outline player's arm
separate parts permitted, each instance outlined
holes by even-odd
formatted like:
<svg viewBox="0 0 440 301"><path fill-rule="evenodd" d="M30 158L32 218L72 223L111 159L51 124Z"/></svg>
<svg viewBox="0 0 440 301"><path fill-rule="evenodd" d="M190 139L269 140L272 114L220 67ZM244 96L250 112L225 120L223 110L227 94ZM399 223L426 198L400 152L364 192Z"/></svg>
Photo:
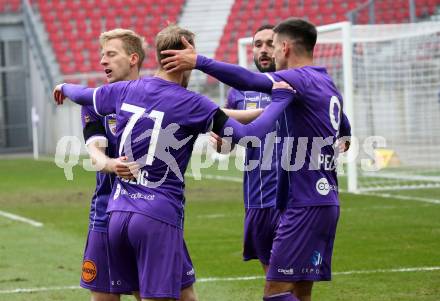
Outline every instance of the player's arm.
<svg viewBox="0 0 440 301"><path fill-rule="evenodd" d="M263 109L236 110L232 109L222 108L221 110L229 117L231 117L239 122L243 124L247 124L251 122L261 115ZM235 145L234 143L230 143L212 131L210 134L210 140L211 144L215 150L219 153L225 154L231 152Z"/></svg>
<svg viewBox="0 0 440 301"><path fill-rule="evenodd" d="M64 99L67 97L74 102L83 106L91 106L98 115L102 116L117 112L116 111L117 104L120 103L128 88L129 81L122 81L95 88L89 88L81 85L69 84L61 84L56 86L53 93L55 101L58 105L63 104Z"/></svg>
<svg viewBox="0 0 440 301"><path fill-rule="evenodd" d="M186 48L182 50L165 50L160 53L170 56L160 61L168 72L183 71L188 70L197 69L216 78L220 81L239 90L248 90L271 93L272 89L272 80L263 73L250 71L245 68L235 65L216 61L197 54L193 46L182 36L182 42Z"/></svg>
<svg viewBox="0 0 440 301"><path fill-rule="evenodd" d="M260 116L263 111L263 109L256 109L240 110L236 110L232 109L222 108L221 110L225 112L226 115L233 118L239 122L243 124L247 124L251 122L257 118L259 116Z"/></svg>
<svg viewBox="0 0 440 301"><path fill-rule="evenodd" d="M295 92L290 85L284 82L276 82L273 84L272 97L272 102L257 119L246 125L244 125L229 117L221 110L217 110L214 116L213 128L212 131L221 137L228 136L232 138L232 142L240 144L242 137L255 136L260 139L263 139L273 126L279 116L285 109L293 99ZM232 133L225 133L225 129L230 128L232 129Z"/></svg>
<svg viewBox="0 0 440 301"><path fill-rule="evenodd" d="M93 106L93 95L95 89L80 85L73 84L69 84L63 83L65 84L60 84L55 87L53 92L54 100L58 105L62 105L66 97L70 99L74 102L80 105L84 105Z"/></svg>
<svg viewBox="0 0 440 301"><path fill-rule="evenodd" d="M124 156L117 158L109 158L105 153L106 146L103 146L102 141L96 140L87 145L87 150L94 166L102 167L101 171L107 173L114 173L118 176L122 178L128 179L132 179L136 177L139 167L135 162L127 162L128 158Z"/></svg>
<svg viewBox="0 0 440 301"><path fill-rule="evenodd" d="M350 140L351 138L351 126L349 121L347 117L344 112L342 112L340 128L340 137L338 140L339 152L345 152L349 150L351 142Z"/></svg>
<svg viewBox="0 0 440 301"><path fill-rule="evenodd" d="M108 145L108 140L104 126L102 123L102 119L94 112L94 109L88 106L82 106L81 111L81 118L83 129L83 134L86 147L93 165L96 169L96 170L108 173L114 173L123 178L131 178L135 175L136 167L134 164L126 162L128 160L124 157L116 158L117 159L109 158L106 154L106 149Z"/></svg>

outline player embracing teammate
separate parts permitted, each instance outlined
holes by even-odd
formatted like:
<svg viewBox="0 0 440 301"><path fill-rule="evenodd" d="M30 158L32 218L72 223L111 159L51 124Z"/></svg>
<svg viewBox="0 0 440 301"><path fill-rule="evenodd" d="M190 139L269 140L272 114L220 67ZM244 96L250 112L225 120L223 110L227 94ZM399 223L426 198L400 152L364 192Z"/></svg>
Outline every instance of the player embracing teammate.
<svg viewBox="0 0 440 301"><path fill-rule="evenodd" d="M229 135L234 143L239 143L244 136L255 136L261 139L272 129L277 119L283 114L285 119L278 130L283 148L278 160L277 206L283 210L272 248L266 280L264 301L310 300L313 281L331 280L331 259L339 212L338 190L335 164L326 162L335 158L335 145L341 134L341 125L345 119L342 110L344 101L324 67L313 66L313 51L317 36L316 27L302 19L287 19L274 28L274 56L277 71L269 74L254 73L237 66L218 62L197 55L194 50L193 35L189 32L172 26L159 33L156 40L157 55L162 64L156 76L128 82L120 82L94 89L73 85L58 86L54 92L57 103L62 103L65 96L84 106L93 106L96 115L117 114L118 155L127 157L141 166L139 176L134 181L116 177L107 211L111 214L109 224L110 275L113 289L122 292L139 290L142 300L156 299L173 300L180 298L183 245L184 175L197 134L211 130L220 136ZM206 98L185 89L192 68L200 69L237 89L265 92L272 95L272 102L256 120L246 125L239 124Z"/></svg>
<svg viewBox="0 0 440 301"><path fill-rule="evenodd" d="M338 185L335 162L338 150L335 146L342 130L341 125L345 124L344 135L350 136L349 124L343 112L343 99L325 68L313 65L313 52L317 37L317 31L314 25L302 19L290 18L278 24L274 29L274 56L277 71L269 74L254 73L235 65L218 62L196 54L194 49L186 43L188 49L163 52L171 56L161 61L169 71L198 69L239 90L249 90L270 93L273 81L284 81L290 84L297 92L292 102L287 106L279 132L282 139L283 150L280 156L277 191L277 207L283 209L273 245L266 280L264 299L268 301L311 300L312 285L316 281L331 280L331 260L339 213Z"/></svg>
<svg viewBox="0 0 440 301"><path fill-rule="evenodd" d="M76 85L64 84L56 87L54 93L57 103L61 104L66 96L75 102L84 106L93 106L96 115L117 114L116 135L118 139L118 155L128 157L128 161L137 163L140 167L137 178L129 180L117 176L109 201L107 211L110 215L108 229L110 278L112 292L138 291L142 300L179 300L182 284L182 265L185 254L183 238L184 198L184 175L198 134L211 130L223 137L226 129L233 128L232 141L238 144L243 137L254 135L261 137L267 133L277 118L293 98L294 91L286 82L273 83L272 104L256 120L246 125L241 124L229 117L214 103L202 95L191 92L186 89L190 74L188 71L166 72L161 66L155 76L132 81L117 82L94 89ZM158 59L164 58L160 51L184 47L181 40L182 35L193 46L193 33L172 25L159 32L156 38L156 47ZM240 112L245 116L252 120L252 116L256 116L254 112Z"/></svg>

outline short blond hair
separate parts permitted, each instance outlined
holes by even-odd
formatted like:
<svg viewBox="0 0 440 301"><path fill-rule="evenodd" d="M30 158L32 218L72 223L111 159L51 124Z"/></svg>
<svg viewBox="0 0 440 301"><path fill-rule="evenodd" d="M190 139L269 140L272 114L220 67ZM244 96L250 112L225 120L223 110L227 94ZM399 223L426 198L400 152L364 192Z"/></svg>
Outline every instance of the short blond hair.
<svg viewBox="0 0 440 301"><path fill-rule="evenodd" d="M122 41L123 47L127 54L130 55L134 53L138 54L139 58L138 67L140 69L142 65L145 55L146 43L144 38L133 31L128 29L117 28L112 30L101 33L99 40L101 47L108 41L114 39L119 39Z"/></svg>
<svg viewBox="0 0 440 301"><path fill-rule="evenodd" d="M188 30L180 27L174 24L170 24L156 35L155 41L155 45L157 54L157 59L162 67L161 60L167 57L167 55L161 54L161 51L166 50L173 49L180 50L185 48L181 40L182 35L194 47L194 42L195 34Z"/></svg>

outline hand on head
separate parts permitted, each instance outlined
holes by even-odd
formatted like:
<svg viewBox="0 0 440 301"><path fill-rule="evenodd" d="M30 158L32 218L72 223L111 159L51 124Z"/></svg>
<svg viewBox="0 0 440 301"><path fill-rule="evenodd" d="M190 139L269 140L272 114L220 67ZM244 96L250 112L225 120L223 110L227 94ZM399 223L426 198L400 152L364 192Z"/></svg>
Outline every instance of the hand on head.
<svg viewBox="0 0 440 301"><path fill-rule="evenodd" d="M180 71L185 71L194 69L196 65L197 58L197 54L193 46L182 36L181 38L182 42L186 49L180 50L165 50L161 51L161 55L162 54L170 56L161 60L161 65L162 63L164 69L169 73Z"/></svg>

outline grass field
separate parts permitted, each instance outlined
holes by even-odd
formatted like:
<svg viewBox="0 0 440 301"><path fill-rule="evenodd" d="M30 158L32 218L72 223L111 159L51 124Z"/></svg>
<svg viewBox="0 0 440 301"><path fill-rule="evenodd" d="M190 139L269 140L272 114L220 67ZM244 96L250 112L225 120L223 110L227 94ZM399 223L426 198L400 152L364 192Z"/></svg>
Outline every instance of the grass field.
<svg viewBox="0 0 440 301"><path fill-rule="evenodd" d="M36 227L0 216L0 300L88 300L88 291L78 288L83 249L87 231L89 203L94 186L94 173L84 171L81 167L74 168L74 181L66 181L62 169L57 168L53 162L38 162L28 159L0 160L0 210L32 219L43 223L44 227ZM335 246L333 261L334 281L315 284L313 300L440 300L440 204L418 201L349 194L341 194L341 214ZM187 178L187 206L185 228L185 236L196 270L196 274L199 280L195 286L201 301L250 300L261 300L263 283L262 270L256 261L245 263L241 261L241 250L243 207L241 196L241 184L236 181L205 180L199 181ZM422 192L426 198L440 199L439 190L426 190ZM226 175L240 177L240 171L231 171ZM211 169L206 174L226 174ZM30 289L30 293L18 289ZM134 300L129 296L123 300Z"/></svg>

